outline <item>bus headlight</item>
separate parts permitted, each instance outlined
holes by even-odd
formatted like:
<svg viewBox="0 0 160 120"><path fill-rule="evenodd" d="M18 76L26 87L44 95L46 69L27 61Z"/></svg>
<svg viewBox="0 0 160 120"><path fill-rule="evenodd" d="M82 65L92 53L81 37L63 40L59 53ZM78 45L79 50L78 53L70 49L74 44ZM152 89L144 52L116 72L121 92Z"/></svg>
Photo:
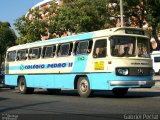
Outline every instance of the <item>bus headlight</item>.
<svg viewBox="0 0 160 120"><path fill-rule="evenodd" d="M129 74L129 70L126 68L117 68L116 71L117 76L118 75L127 76Z"/></svg>

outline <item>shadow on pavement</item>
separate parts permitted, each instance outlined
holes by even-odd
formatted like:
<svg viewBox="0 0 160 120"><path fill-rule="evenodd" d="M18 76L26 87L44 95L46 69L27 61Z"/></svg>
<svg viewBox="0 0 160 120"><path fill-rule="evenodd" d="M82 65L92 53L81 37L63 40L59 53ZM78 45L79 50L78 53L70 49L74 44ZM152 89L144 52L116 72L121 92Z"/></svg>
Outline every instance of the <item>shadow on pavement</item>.
<svg viewBox="0 0 160 120"><path fill-rule="evenodd" d="M7 98L0 97L0 101L7 100L9 99Z"/></svg>
<svg viewBox="0 0 160 120"><path fill-rule="evenodd" d="M120 98L138 98L153 97L160 97L160 92L156 91L128 91L128 93L123 97ZM61 96L73 96L71 97L75 96L80 97L77 91L73 90L67 90L63 91L63 90L58 94L50 94L46 91L45 90L43 91L36 91L32 94L46 95L50 95ZM118 98L114 96L111 91L95 91L91 97L94 98L98 98L96 97L103 98Z"/></svg>
<svg viewBox="0 0 160 120"><path fill-rule="evenodd" d="M4 88L0 87L0 92L5 92L14 91L14 89L6 88Z"/></svg>

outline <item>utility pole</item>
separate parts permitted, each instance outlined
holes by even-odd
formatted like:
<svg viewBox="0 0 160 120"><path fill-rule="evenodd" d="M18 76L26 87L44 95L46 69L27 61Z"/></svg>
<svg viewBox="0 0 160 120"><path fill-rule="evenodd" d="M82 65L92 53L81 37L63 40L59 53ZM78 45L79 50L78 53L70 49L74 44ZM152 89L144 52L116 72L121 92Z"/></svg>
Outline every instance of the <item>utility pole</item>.
<svg viewBox="0 0 160 120"><path fill-rule="evenodd" d="M123 2L124 1L120 0L120 13L121 23L121 27L123 27Z"/></svg>

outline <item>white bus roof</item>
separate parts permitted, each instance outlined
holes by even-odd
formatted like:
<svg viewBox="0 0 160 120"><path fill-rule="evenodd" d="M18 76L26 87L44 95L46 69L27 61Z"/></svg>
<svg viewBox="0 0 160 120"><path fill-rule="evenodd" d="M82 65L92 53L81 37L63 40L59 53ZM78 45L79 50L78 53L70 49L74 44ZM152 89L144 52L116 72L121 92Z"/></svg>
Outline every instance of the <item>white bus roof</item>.
<svg viewBox="0 0 160 120"><path fill-rule="evenodd" d="M19 49L26 49L28 48L41 46L53 44L67 42L75 41L75 40L79 41L77 40L82 40L101 37L107 36L116 35L116 34L119 35L125 34L125 29L133 30L133 29L137 30L141 30L141 31L144 29L130 28L122 27L124 28L117 27L119 28L113 28L101 30L90 32L85 33L81 34L75 35L64 37L52 39L47 40L43 41L38 41L31 43L24 44L11 47L6 51L11 51ZM139 36L138 34L134 34L136 37L136 35ZM131 35L129 32L128 35ZM118 31L119 30L121 31Z"/></svg>

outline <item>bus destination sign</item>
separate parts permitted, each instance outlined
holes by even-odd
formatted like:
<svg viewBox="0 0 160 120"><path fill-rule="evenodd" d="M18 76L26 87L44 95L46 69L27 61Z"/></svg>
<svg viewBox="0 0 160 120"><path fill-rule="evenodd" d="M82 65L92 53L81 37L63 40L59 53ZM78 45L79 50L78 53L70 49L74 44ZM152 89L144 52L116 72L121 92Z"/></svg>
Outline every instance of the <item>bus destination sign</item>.
<svg viewBox="0 0 160 120"><path fill-rule="evenodd" d="M143 30L131 29L125 29L125 33L128 34L134 34L141 35L145 35L145 32Z"/></svg>

